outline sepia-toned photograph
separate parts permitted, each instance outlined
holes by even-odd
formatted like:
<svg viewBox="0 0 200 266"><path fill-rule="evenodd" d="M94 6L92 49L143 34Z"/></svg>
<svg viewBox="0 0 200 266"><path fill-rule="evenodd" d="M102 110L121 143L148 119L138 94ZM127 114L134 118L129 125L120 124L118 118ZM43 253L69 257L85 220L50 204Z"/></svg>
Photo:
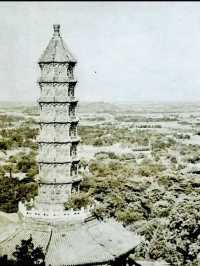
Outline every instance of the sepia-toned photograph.
<svg viewBox="0 0 200 266"><path fill-rule="evenodd" d="M37 1L0 1L0 209L0 266L90 266L94 265L121 266L200 266L200 2L180 1L131 1Z"/></svg>

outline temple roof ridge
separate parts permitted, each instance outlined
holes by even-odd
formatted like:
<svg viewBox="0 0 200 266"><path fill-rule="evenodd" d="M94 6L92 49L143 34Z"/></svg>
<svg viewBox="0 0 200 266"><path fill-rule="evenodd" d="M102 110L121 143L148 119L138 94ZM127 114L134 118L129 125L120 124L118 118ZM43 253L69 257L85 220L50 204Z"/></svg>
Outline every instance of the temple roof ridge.
<svg viewBox="0 0 200 266"><path fill-rule="evenodd" d="M76 60L72 54L69 50L66 44L62 38L60 34L60 25L58 24L54 24L53 27L54 31L53 36L49 42L48 46L47 46L39 60L39 63L48 63L55 62L62 63L71 62L76 63Z"/></svg>

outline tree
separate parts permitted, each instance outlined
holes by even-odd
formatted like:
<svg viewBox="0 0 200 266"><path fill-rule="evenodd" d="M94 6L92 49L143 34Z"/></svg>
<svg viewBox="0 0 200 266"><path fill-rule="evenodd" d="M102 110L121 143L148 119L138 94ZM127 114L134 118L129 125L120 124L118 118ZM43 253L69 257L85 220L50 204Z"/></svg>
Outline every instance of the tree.
<svg viewBox="0 0 200 266"><path fill-rule="evenodd" d="M3 266L12 266L16 265L15 261L13 260L9 260L7 256L8 255L2 255L4 256L0 257L0 265Z"/></svg>
<svg viewBox="0 0 200 266"><path fill-rule="evenodd" d="M34 244L32 242L32 237L30 236L31 237L27 240L22 240L21 242L21 246L17 245L16 248L15 252L12 254L15 259L8 259L8 256L6 255L2 255L4 256L0 257L0 265L3 266L33 266L37 265L41 266L45 266L45 256L41 247L38 247L34 248Z"/></svg>
<svg viewBox="0 0 200 266"><path fill-rule="evenodd" d="M82 206L83 207L86 208L91 202L90 196L89 193L82 192L77 194L72 194L71 198L65 203L65 208L68 209L80 210Z"/></svg>
<svg viewBox="0 0 200 266"><path fill-rule="evenodd" d="M167 242L166 249L166 260L173 265L198 265L198 257L200 253L200 223L199 225L200 217L200 201L198 196L194 195L195 196L190 195L189 197L186 197L181 201L176 204L169 215L168 230L166 231L165 238Z"/></svg>
<svg viewBox="0 0 200 266"><path fill-rule="evenodd" d="M32 236L30 236L28 240L22 240L21 242L21 246L17 245L16 247L16 251L13 254L16 260L16 265L19 266L32 266L37 265L44 266L45 264L45 256L41 247L38 247L34 248L34 245L32 241Z"/></svg>

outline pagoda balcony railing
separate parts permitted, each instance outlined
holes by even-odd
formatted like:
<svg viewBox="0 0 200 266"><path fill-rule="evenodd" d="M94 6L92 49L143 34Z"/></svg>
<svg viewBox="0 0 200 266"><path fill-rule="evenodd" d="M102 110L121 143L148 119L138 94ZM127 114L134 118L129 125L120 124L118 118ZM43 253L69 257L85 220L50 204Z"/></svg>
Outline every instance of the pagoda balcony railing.
<svg viewBox="0 0 200 266"><path fill-rule="evenodd" d="M38 99L38 103L57 103L78 102L78 99L74 96L43 96Z"/></svg>
<svg viewBox="0 0 200 266"><path fill-rule="evenodd" d="M54 220L63 218L64 220L69 221L83 220L87 218L89 216L92 209L92 205L87 208L82 207L81 210L78 210L76 211L72 209L68 210L60 210L48 209L44 211L39 210L34 208L34 206L29 210L27 207L27 202L24 203L20 202L19 201L18 208L18 212L22 215L22 219L27 218L36 218L45 219L50 220L48 219Z"/></svg>

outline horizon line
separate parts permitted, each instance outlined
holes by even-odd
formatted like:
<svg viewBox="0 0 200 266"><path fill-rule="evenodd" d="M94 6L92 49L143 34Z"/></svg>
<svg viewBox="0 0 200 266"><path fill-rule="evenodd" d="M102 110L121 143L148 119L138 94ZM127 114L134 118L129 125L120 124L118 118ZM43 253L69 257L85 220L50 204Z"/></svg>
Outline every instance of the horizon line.
<svg viewBox="0 0 200 266"><path fill-rule="evenodd" d="M152 100L143 100L123 101L117 100L111 101L107 100L82 100L78 102L81 103L98 103L113 104L117 103L118 104L134 104L141 103L162 104L166 104L191 103L199 103L200 105L200 100L163 100L154 101ZM0 103L4 103L27 104L27 103L36 104L36 105L38 104L37 101L29 100L18 101L16 100L0 100Z"/></svg>

